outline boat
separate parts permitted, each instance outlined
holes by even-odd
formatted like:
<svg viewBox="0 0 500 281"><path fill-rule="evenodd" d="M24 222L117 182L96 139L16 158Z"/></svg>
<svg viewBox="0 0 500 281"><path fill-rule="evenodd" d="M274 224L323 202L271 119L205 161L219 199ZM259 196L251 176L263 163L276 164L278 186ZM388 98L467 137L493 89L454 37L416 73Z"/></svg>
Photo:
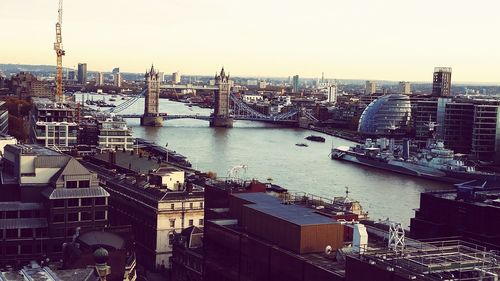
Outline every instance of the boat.
<svg viewBox="0 0 500 281"><path fill-rule="evenodd" d="M303 147L308 147L308 145L304 143L297 143L294 145L298 146Z"/></svg>
<svg viewBox="0 0 500 281"><path fill-rule="evenodd" d="M312 141L321 142L325 142L325 138L324 137L313 135L311 135L305 138L306 139Z"/></svg>
<svg viewBox="0 0 500 281"><path fill-rule="evenodd" d="M396 145L393 140L383 138L375 141L366 138L365 144L361 144L351 147L342 146L331 149L331 158L337 160L341 160L366 166L412 176L438 181L456 184L472 180L485 180L494 176L494 173L489 173L476 170L474 166L466 165L462 154L455 154L453 150L445 148L443 142L430 143L426 148L418 150L417 152L410 155L410 150L409 141L403 141L403 145Z"/></svg>
<svg viewBox="0 0 500 281"><path fill-rule="evenodd" d="M116 99L114 98L110 98L109 101L116 101Z"/></svg>

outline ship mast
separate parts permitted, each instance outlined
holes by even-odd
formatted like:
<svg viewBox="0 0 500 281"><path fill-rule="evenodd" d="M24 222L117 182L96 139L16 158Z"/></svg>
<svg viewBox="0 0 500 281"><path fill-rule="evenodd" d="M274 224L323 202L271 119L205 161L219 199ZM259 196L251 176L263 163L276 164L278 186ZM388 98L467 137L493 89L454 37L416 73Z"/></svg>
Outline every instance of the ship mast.
<svg viewBox="0 0 500 281"><path fill-rule="evenodd" d="M58 17L58 21L56 24L56 40L54 44L54 49L56 52L57 57L56 74L56 89L55 98L56 102L64 102L63 91L63 83L62 62L62 58L65 54L62 43L62 22L63 4L63 0L59 0Z"/></svg>

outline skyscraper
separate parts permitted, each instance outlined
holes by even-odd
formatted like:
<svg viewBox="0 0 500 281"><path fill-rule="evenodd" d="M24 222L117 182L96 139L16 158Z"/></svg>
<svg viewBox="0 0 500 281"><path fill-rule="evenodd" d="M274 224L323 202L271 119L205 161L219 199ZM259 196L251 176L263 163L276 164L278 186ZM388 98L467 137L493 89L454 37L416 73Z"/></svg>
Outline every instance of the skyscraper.
<svg viewBox="0 0 500 281"><path fill-rule="evenodd" d="M373 81L366 81L365 88L365 95L370 95L375 93L376 91L376 83Z"/></svg>
<svg viewBox="0 0 500 281"><path fill-rule="evenodd" d="M172 83L175 84L179 84L181 81L181 76L179 72L174 72L172 75Z"/></svg>
<svg viewBox="0 0 500 281"><path fill-rule="evenodd" d="M79 63L78 66L78 83L81 84L85 85L87 81L87 64L85 63Z"/></svg>
<svg viewBox="0 0 500 281"><path fill-rule="evenodd" d="M436 67L434 70L433 78L433 82L432 95L438 97L442 97L451 96L451 80L452 68L450 67Z"/></svg>
<svg viewBox="0 0 500 281"><path fill-rule="evenodd" d="M120 72L118 72L113 74L114 80L114 85L117 87L121 87L122 77Z"/></svg>
<svg viewBox="0 0 500 281"><path fill-rule="evenodd" d="M332 84L327 87L327 102L331 104L335 105L337 100L337 86L336 84Z"/></svg>
<svg viewBox="0 0 500 281"><path fill-rule="evenodd" d="M399 83L399 92L403 94L407 94L407 95L411 94L411 83L406 81L402 81L400 82Z"/></svg>
<svg viewBox="0 0 500 281"><path fill-rule="evenodd" d="M294 93L298 93L299 91L299 75L294 75L293 78L293 91Z"/></svg>
<svg viewBox="0 0 500 281"><path fill-rule="evenodd" d="M103 74L102 72L98 72L97 74L96 72L96 85L103 85L104 77L103 79Z"/></svg>

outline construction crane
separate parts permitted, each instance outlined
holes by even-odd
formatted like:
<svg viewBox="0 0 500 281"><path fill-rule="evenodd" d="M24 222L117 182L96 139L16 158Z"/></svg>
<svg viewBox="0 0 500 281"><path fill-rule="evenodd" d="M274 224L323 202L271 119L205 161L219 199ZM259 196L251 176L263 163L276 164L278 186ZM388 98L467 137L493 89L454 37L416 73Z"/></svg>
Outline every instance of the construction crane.
<svg viewBox="0 0 500 281"><path fill-rule="evenodd" d="M62 26L63 1L64 0L59 0L58 18L58 22L56 24L56 41L54 44L54 49L56 52L57 57L56 76L56 102L61 102L64 100L63 93L63 79L62 58L65 54L62 43L62 34L61 30Z"/></svg>

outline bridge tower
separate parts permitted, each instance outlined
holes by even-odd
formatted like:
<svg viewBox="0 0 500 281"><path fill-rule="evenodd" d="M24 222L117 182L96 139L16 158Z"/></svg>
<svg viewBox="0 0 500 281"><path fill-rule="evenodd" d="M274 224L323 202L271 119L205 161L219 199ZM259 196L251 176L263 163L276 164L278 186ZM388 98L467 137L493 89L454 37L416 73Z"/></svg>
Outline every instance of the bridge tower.
<svg viewBox="0 0 500 281"><path fill-rule="evenodd" d="M229 114L229 108L230 88L231 90L230 84L229 75L225 75L224 68L222 68L220 74L215 76L215 83L218 88L215 92L214 101L214 112L211 117L210 124L211 127L224 127L229 128L233 127L233 118Z"/></svg>
<svg viewBox="0 0 500 281"><path fill-rule="evenodd" d="M159 105L160 83L160 76L158 71L155 71L152 64L150 71L146 71L145 75L145 79L147 90L145 96L145 104L144 115L141 119L141 126L150 126L159 127L163 125L163 118L159 114Z"/></svg>

